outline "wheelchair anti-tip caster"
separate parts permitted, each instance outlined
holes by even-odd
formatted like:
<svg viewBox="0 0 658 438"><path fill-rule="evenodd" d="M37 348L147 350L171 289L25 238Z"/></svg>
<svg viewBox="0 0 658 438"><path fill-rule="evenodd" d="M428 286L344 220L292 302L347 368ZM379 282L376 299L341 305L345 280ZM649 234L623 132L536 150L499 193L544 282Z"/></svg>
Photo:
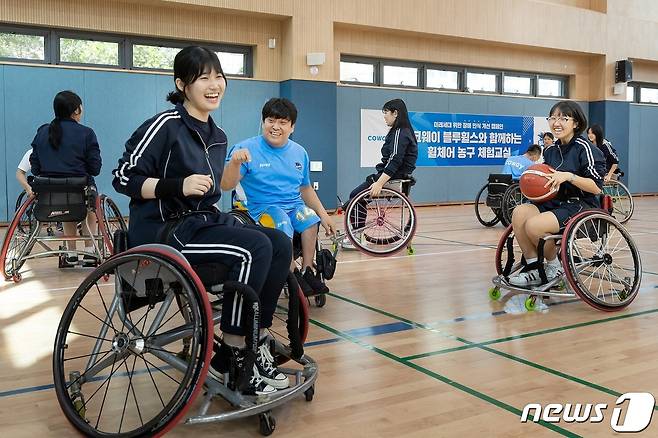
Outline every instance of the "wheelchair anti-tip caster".
<svg viewBox="0 0 658 438"><path fill-rule="evenodd" d="M271 435L274 431L276 427L276 422L274 417L271 413L271 411L267 411L267 412L259 414L260 432L263 436L267 436Z"/></svg>
<svg viewBox="0 0 658 438"><path fill-rule="evenodd" d="M314 385L312 386L304 392L306 401L309 402L313 400L314 396Z"/></svg>
<svg viewBox="0 0 658 438"><path fill-rule="evenodd" d="M326 294L320 294L314 296L314 300L317 307L321 307L325 306L326 302Z"/></svg>

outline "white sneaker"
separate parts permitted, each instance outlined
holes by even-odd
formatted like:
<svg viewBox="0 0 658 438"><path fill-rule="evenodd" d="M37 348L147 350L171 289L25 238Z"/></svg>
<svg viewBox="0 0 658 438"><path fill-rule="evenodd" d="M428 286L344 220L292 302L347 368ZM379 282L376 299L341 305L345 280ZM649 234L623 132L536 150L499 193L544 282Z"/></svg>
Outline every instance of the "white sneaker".
<svg viewBox="0 0 658 438"><path fill-rule="evenodd" d="M526 272L522 271L514 275L509 277L509 284L519 287L524 287L540 285L541 284L541 280L538 269L533 269Z"/></svg>
<svg viewBox="0 0 658 438"><path fill-rule="evenodd" d="M557 264L547 263L545 266L545 271L547 279L549 282L557 277L562 275L562 268L561 264Z"/></svg>
<svg viewBox="0 0 658 438"><path fill-rule="evenodd" d="M341 242L341 247L344 249L353 250L357 249L355 247L348 237L345 237Z"/></svg>

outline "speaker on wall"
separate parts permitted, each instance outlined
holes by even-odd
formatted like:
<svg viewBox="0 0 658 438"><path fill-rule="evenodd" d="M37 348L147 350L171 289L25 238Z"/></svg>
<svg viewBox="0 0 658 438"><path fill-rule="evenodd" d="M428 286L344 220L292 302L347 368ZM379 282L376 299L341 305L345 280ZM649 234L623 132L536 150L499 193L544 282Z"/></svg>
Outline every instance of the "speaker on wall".
<svg viewBox="0 0 658 438"><path fill-rule="evenodd" d="M616 62L615 69L615 82L618 83L627 82L632 80L632 62L629 60L621 60Z"/></svg>

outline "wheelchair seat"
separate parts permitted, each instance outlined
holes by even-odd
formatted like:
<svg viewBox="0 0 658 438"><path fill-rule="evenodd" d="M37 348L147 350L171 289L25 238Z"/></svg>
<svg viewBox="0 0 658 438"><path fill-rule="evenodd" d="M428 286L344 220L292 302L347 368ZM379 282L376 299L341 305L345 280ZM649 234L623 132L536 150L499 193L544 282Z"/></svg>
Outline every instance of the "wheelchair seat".
<svg viewBox="0 0 658 438"><path fill-rule="evenodd" d="M490 174L488 180L488 189L489 195L500 195L504 194L508 187L514 183L514 181L511 174Z"/></svg>
<svg viewBox="0 0 658 438"><path fill-rule="evenodd" d="M80 222L86 218L89 206L93 206L95 198L89 185L88 177L44 177L36 176L31 183L36 199L33 214L36 219L41 222Z"/></svg>
<svg viewBox="0 0 658 438"><path fill-rule="evenodd" d="M406 175L400 179L392 179L386 182L383 187L398 191L398 192L402 193L406 196L409 196L410 191L411 187L416 184L416 179L411 175Z"/></svg>

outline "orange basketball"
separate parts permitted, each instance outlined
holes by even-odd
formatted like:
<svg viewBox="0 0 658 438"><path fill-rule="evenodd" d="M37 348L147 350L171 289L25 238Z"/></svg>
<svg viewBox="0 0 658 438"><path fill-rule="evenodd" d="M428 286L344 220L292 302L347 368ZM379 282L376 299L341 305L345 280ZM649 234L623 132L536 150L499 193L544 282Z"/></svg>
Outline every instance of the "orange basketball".
<svg viewBox="0 0 658 438"><path fill-rule="evenodd" d="M545 186L548 181L547 177L555 170L546 164L534 164L526 169L521 176L519 183L521 191L525 197L531 201L538 202L546 202L556 197L557 191Z"/></svg>

